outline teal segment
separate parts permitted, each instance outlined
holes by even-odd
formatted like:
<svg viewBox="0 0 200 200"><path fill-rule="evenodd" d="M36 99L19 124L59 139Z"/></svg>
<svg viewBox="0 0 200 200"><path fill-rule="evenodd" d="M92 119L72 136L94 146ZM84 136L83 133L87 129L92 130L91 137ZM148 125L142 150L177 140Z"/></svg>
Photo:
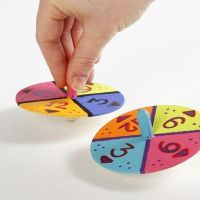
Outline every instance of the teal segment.
<svg viewBox="0 0 200 200"><path fill-rule="evenodd" d="M100 141L93 141L91 145L91 153L94 160L100 165L105 168L116 172L125 173L140 173L140 172L142 165L145 148L146 144L146 140L140 137L132 137L130 138L123 138L108 140Z"/></svg>

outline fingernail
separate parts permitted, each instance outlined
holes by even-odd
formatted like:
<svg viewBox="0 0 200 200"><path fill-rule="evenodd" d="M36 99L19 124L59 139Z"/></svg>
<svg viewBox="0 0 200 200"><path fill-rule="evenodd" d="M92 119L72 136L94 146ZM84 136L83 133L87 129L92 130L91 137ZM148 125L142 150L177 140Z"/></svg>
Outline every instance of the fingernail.
<svg viewBox="0 0 200 200"><path fill-rule="evenodd" d="M78 76L74 78L72 84L72 88L77 91L82 91L83 87L85 86L87 82L87 78L85 77Z"/></svg>

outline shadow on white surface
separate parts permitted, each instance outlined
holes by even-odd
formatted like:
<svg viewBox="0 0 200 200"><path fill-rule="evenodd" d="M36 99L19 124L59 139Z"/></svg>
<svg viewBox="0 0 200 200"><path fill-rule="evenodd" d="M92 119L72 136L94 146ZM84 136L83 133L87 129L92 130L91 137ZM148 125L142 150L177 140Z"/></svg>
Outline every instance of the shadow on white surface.
<svg viewBox="0 0 200 200"><path fill-rule="evenodd" d="M17 109L12 109L0 111L0 142L6 143L27 144L32 144L55 143L60 141L64 141L77 138L81 136L83 137L83 133L88 131L88 127L94 126L94 119L88 118L84 119L80 119L76 121L72 122L67 121L65 118L49 117L36 114L24 111L16 108ZM76 125L78 121L78 126Z"/></svg>
<svg viewBox="0 0 200 200"><path fill-rule="evenodd" d="M165 180L169 175L172 176L172 173L176 174L176 171L171 169L171 170L164 171L150 174L143 174L145 175L137 174L131 174L133 175L115 173L98 166L92 158L89 151L89 147L87 148L77 150L79 151L74 152L72 158L71 156L70 162L67 162L68 167L72 174L73 174L80 179L85 182L105 189L119 191L145 191L150 190L164 184Z"/></svg>

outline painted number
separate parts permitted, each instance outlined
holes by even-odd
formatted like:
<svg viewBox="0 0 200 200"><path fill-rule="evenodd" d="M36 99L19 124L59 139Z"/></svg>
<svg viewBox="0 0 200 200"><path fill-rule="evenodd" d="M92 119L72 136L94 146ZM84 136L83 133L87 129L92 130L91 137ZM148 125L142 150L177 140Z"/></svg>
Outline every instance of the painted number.
<svg viewBox="0 0 200 200"><path fill-rule="evenodd" d="M115 152L116 150L115 149L111 149L111 152L110 153L112 157L116 157L117 158L125 156L128 152L128 150L133 149L134 149L134 146L131 144L127 143L125 144L129 147L121 148L120 147L121 154L116 154Z"/></svg>
<svg viewBox="0 0 200 200"><path fill-rule="evenodd" d="M161 151L165 153L173 153L178 151L181 147L181 145L177 143L173 142L175 143L169 143L165 145L164 146L164 141L162 141L161 143L160 141L159 147L160 151Z"/></svg>
<svg viewBox="0 0 200 200"><path fill-rule="evenodd" d="M182 124L184 124L186 120L184 117L175 117L171 119L170 119L163 124L163 127L168 129L176 127L179 125L179 123L179 121L181 125Z"/></svg>
<svg viewBox="0 0 200 200"><path fill-rule="evenodd" d="M134 119L132 120L131 121L124 124L119 127L119 129L125 128L124 129L128 132L133 132L139 129L137 127L139 126L134 126L137 125L138 125L137 119ZM130 125L133 124L134 124L134 125Z"/></svg>
<svg viewBox="0 0 200 200"><path fill-rule="evenodd" d="M43 90L40 90L36 91L32 91L32 94L36 96L43 97L50 97L55 95L55 93L51 91Z"/></svg>
<svg viewBox="0 0 200 200"><path fill-rule="evenodd" d="M80 93L84 93L89 92L92 90L92 87L87 85L82 89L84 90Z"/></svg>
<svg viewBox="0 0 200 200"><path fill-rule="evenodd" d="M93 98L91 99L86 103L90 103L97 102L98 104L99 105L103 105L108 103L108 100L106 99L97 99Z"/></svg>
<svg viewBox="0 0 200 200"><path fill-rule="evenodd" d="M166 153L173 154L172 158L173 157L176 158L186 156L189 154L189 149L187 148L181 149L181 145L175 142L169 143L164 145L164 141L163 141L159 143L159 148L161 152Z"/></svg>
<svg viewBox="0 0 200 200"><path fill-rule="evenodd" d="M45 106L50 107L61 109L66 109L66 106L69 104L66 102L51 102Z"/></svg>

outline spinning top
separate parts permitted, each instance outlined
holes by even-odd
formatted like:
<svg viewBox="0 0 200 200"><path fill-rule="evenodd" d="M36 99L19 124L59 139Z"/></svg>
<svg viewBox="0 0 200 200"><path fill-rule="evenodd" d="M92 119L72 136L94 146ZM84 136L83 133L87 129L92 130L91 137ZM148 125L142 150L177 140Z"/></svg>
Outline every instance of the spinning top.
<svg viewBox="0 0 200 200"><path fill-rule="evenodd" d="M116 172L127 173L150 173L160 171L177 165L187 160L194 155L200 150L200 113L192 109L184 107L178 106L162 105L164 106L153 106L131 111L120 116L114 119L101 128L95 136L91 144L91 153L94 160L100 165L105 168Z"/></svg>
<svg viewBox="0 0 200 200"><path fill-rule="evenodd" d="M63 88L61 89L57 88L54 82L46 82L30 86L23 89L17 94L16 98L17 104L22 108L34 112L51 116L55 116L64 117L70 119L74 119L84 117L91 117L106 114L118 110L122 106L124 102L124 98L122 94L112 87L97 83L89 84L84 87L83 91L76 95L70 88ZM68 91L70 95L75 99L68 98Z"/></svg>

